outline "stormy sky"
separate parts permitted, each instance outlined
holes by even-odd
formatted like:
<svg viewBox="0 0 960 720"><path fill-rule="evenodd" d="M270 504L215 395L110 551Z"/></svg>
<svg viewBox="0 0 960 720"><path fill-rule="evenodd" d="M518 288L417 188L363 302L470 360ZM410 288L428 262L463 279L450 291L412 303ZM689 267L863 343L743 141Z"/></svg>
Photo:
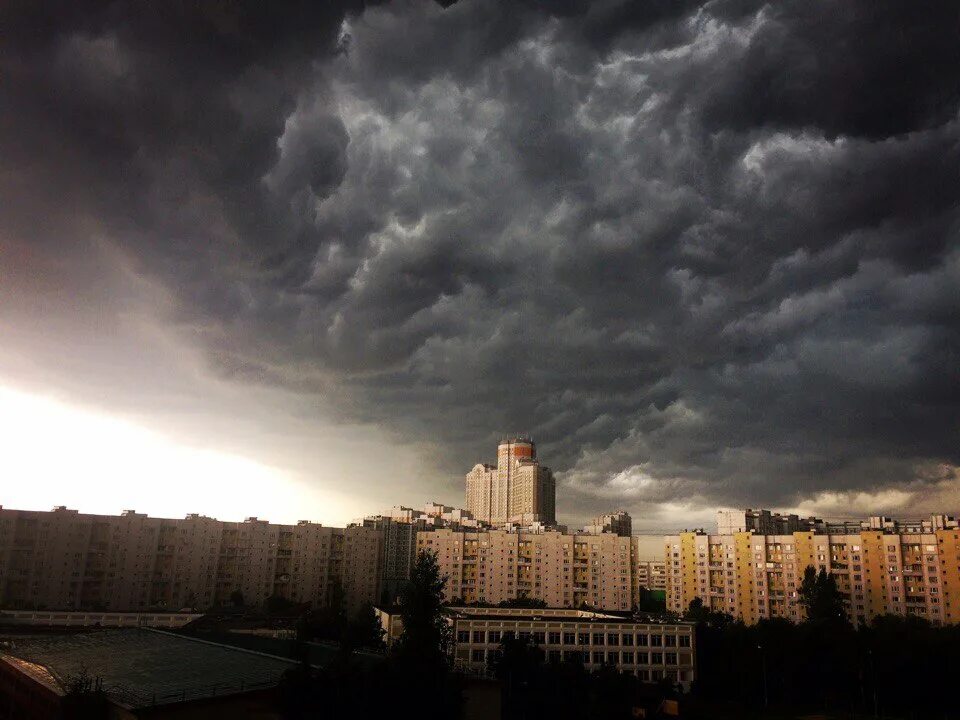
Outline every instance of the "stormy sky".
<svg viewBox="0 0 960 720"><path fill-rule="evenodd" d="M715 507L764 506L839 516L956 511L960 505L960 10L955 0L903 1L568 0L239 3L141 2L5 2L0 37L0 504L43 508L65 502L86 511L204 512L230 519L249 515L339 523L399 503L462 502L463 475L476 461L492 461L502 433L533 434L542 460L557 471L559 519L579 525L593 514L622 506L635 515L635 526L652 532L709 523Z"/></svg>

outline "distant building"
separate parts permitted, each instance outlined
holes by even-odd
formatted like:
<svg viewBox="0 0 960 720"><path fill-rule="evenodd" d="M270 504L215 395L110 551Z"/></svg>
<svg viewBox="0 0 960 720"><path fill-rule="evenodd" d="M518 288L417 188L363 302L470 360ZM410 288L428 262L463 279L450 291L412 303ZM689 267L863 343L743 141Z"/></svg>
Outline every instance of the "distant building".
<svg viewBox="0 0 960 720"><path fill-rule="evenodd" d="M750 529L711 536L698 530L664 538L668 610L684 612L694 598L700 598L707 608L729 614L750 625L764 618L778 617L799 621L805 616L798 597L805 568L824 569L835 577L851 623L860 626L883 614L923 617L935 624L960 623L960 605L950 598L960 597L960 528L954 517L936 514L925 520L894 520L877 516L858 522L832 523L816 520L813 529L774 534L757 533Z"/></svg>
<svg viewBox="0 0 960 720"><path fill-rule="evenodd" d="M469 511L431 502L425 505L422 511L402 506L394 506L388 515L373 515L356 521L352 525L378 530L382 533L383 545L381 556L381 596L378 600L388 602L396 601L405 582L409 579L417 554L417 533L423 530L435 528L478 528L484 525L475 520Z"/></svg>
<svg viewBox="0 0 960 720"><path fill-rule="evenodd" d="M537 461L535 442L525 437L511 437L501 441L498 447L497 465L478 464L467 474L465 479L467 507L475 519L494 525L499 525L512 521L516 522L526 517L529 522L555 523L555 481L552 471Z"/></svg>
<svg viewBox="0 0 960 720"><path fill-rule="evenodd" d="M667 579L666 566L663 560L649 560L637 559L634 563L634 582L637 588L642 588L647 590L665 593L667 588Z"/></svg>
<svg viewBox="0 0 960 720"><path fill-rule="evenodd" d="M612 513L599 516L593 519L590 525L584 526L584 532L588 534L595 534L610 533L629 538L632 534L632 520L630 515L625 511L619 510Z"/></svg>
<svg viewBox="0 0 960 720"><path fill-rule="evenodd" d="M635 602L632 575L632 539L612 534L593 535L568 534L552 531L535 533L522 530L515 532L499 529L476 531L441 530L418 532L418 549L436 552L441 573L448 576L444 600L462 599L465 603L476 602L493 604L520 598L538 599L555 608L578 608L584 605L603 610L630 611Z"/></svg>
<svg viewBox="0 0 960 720"><path fill-rule="evenodd" d="M717 512L718 535L726 535L738 532L751 531L758 534L785 534L802 531L814 530L823 525L824 521L814 517L802 518L795 514L784 515L764 509L748 509L744 510L721 510Z"/></svg>
<svg viewBox="0 0 960 720"><path fill-rule="evenodd" d="M246 605L260 606L272 595L320 607L327 603L332 586L340 585L350 609L379 600L382 532L362 527L332 528L302 520L296 525L276 525L252 516L243 522L225 522L193 514L181 520L153 518L128 510L119 516L89 515L59 507L50 512L22 511L0 508L0 608L121 611L203 609L231 604L233 595L239 591Z"/></svg>

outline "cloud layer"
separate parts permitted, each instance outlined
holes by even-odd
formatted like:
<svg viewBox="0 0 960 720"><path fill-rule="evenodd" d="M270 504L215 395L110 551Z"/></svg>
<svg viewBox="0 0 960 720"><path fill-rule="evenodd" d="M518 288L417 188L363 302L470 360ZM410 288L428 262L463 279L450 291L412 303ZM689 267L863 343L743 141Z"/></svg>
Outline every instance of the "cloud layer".
<svg viewBox="0 0 960 720"><path fill-rule="evenodd" d="M217 372L233 380L295 389L352 422L374 423L431 455L430 467L456 474L489 455L500 431L528 430L563 480L561 509L574 516L618 504L643 512L659 507L758 504L808 507L820 498L885 497L900 491L913 508L932 496L957 503L960 330L960 49L955 2L932 2L920 13L908 2L575 2L305 3L280 15L255 2L198 12L192 3L7 10L0 74L9 105L1 120L0 191L7 207L0 222L9 278L36 270L38 258L67 258L48 285L31 281L30 293L71 292L82 302L118 303L95 294L102 268L83 260L104 243L176 299L168 323L184 330Z"/></svg>

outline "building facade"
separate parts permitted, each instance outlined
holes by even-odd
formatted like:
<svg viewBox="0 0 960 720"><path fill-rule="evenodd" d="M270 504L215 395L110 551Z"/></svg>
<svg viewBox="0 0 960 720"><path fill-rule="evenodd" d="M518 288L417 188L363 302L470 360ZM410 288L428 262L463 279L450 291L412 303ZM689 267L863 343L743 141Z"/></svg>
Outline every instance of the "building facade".
<svg viewBox="0 0 960 720"><path fill-rule="evenodd" d="M277 525L252 517L243 522L224 522L193 514L181 520L154 518L128 510L119 516L90 515L60 507L50 512L22 511L0 508L0 607L18 609L124 610L206 608L229 604L238 590L248 605L257 606L273 595L322 607L335 583L341 585L350 608L378 601L381 568L382 532L367 528L330 528L303 520L296 525Z"/></svg>
<svg viewBox="0 0 960 720"><path fill-rule="evenodd" d="M629 611L635 602L632 574L632 544L630 538L610 534L596 535L566 534L552 531L539 533L509 532L505 530L465 531L443 529L418 533L417 549L436 552L441 573L449 576L445 592L445 601L458 600L493 604L523 598L541 600L552 608L579 608L585 605L595 609Z"/></svg>
<svg viewBox="0 0 960 720"><path fill-rule="evenodd" d="M550 524L555 523L555 481L552 471L537 461L535 442L522 436L502 440L498 446L497 465L477 464L466 476L465 480L467 508L477 520L494 525L500 525L510 521L539 522Z"/></svg>
<svg viewBox="0 0 960 720"><path fill-rule="evenodd" d="M632 520L630 515L625 511L619 510L614 512L599 516L593 519L590 525L585 526L583 532L589 534L594 534L611 533L626 537L632 536Z"/></svg>
<svg viewBox="0 0 960 720"><path fill-rule="evenodd" d="M664 545L667 583L667 609L682 613L697 596L708 608L730 614L748 624L776 616L799 622L805 616L798 597L805 568L826 569L836 580L852 624L865 624L881 614L913 615L925 618L937 625L960 622L960 529L953 518L940 515L924 521L892 521L887 518L872 518L861 523L823 524L820 530L778 535L762 535L747 531L723 535L708 535L699 530L666 537Z"/></svg>
<svg viewBox="0 0 960 720"><path fill-rule="evenodd" d="M351 526L361 526L381 531L383 540L381 559L381 602L389 603L397 600L404 584L409 579L417 554L417 533L424 530L438 528L480 528L483 524L475 520L469 511L444 505L431 501L421 510L400 506L394 506L388 514L369 516L355 522Z"/></svg>
<svg viewBox="0 0 960 720"><path fill-rule="evenodd" d="M665 593L667 588L667 574L665 562L661 560L653 560L637 558L634 563L634 582L637 588L641 588L652 591L663 592Z"/></svg>
<svg viewBox="0 0 960 720"><path fill-rule="evenodd" d="M801 518L795 514L782 514L763 509L748 509L744 510L717 510L718 535L731 535L738 532L750 531L762 535L780 535L803 531L816 530L824 525L824 521L815 517Z"/></svg>
<svg viewBox="0 0 960 720"><path fill-rule="evenodd" d="M457 668L475 674L485 675L492 656L499 652L500 643L509 635L520 638L529 638L543 650L549 662L573 661L582 663L590 670L606 666L638 676L642 681L653 682L668 679L688 688L695 678L695 631L691 623L662 624L638 622L620 616L588 611L547 609L539 610L496 608L449 608L446 615L453 629L454 645L454 663Z"/></svg>

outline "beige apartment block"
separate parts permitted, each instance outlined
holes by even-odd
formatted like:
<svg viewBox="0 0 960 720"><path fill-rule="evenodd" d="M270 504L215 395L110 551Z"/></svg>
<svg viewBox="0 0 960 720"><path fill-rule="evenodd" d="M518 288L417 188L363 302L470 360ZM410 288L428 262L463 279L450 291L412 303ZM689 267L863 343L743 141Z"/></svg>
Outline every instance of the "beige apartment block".
<svg viewBox="0 0 960 720"><path fill-rule="evenodd" d="M633 607L632 556L632 539L611 534L597 535L578 535L555 532L533 533L494 530L475 532L442 529L417 533L418 550L435 551L442 573L449 577L444 596L447 601L457 598L467 602L497 603L518 598L542 599L550 608L578 608L584 605L597 609L627 611Z"/></svg>
<svg viewBox="0 0 960 720"><path fill-rule="evenodd" d="M497 466L478 464L465 476L466 506L476 520L497 526L521 518L551 524L555 522L555 504L556 486L552 471L537 460L535 443L528 438L516 437L502 440L498 446Z"/></svg>
<svg viewBox="0 0 960 720"><path fill-rule="evenodd" d="M627 537L632 536L632 520L630 515L625 511L619 510L612 513L598 516L591 521L591 524L584 527L583 532L589 534L594 534L611 533Z"/></svg>
<svg viewBox="0 0 960 720"><path fill-rule="evenodd" d="M634 561L634 582L637 589L643 588L647 590L660 591L665 592L667 588L667 576L665 563L661 560L638 559Z"/></svg>
<svg viewBox="0 0 960 720"><path fill-rule="evenodd" d="M750 624L766 618L779 617L797 621L804 618L798 595L806 566L827 570L836 580L852 624L864 624L881 614L921 616L937 625L960 622L960 532L955 521L945 516L933 516L930 521L888 523L877 517L858 525L861 531L852 534L853 523L839 525L840 533L831 532L832 526L824 522L822 531L801 531L783 535L760 535L747 531L724 535L708 535L700 531L665 537L664 548L667 573L667 609L684 612L696 596L709 608L727 613Z"/></svg>
<svg viewBox="0 0 960 720"><path fill-rule="evenodd" d="M321 606L327 602L332 585L341 583L349 608L379 600L381 532L367 528L329 528L304 521L294 525L277 525L252 517L243 522L224 522L193 514L181 520L153 518L129 510L118 516L89 515L59 507L50 512L21 511L0 508L0 607L18 609L126 610L204 608L228 604L233 593L239 589L247 605L257 606L273 595Z"/></svg>

